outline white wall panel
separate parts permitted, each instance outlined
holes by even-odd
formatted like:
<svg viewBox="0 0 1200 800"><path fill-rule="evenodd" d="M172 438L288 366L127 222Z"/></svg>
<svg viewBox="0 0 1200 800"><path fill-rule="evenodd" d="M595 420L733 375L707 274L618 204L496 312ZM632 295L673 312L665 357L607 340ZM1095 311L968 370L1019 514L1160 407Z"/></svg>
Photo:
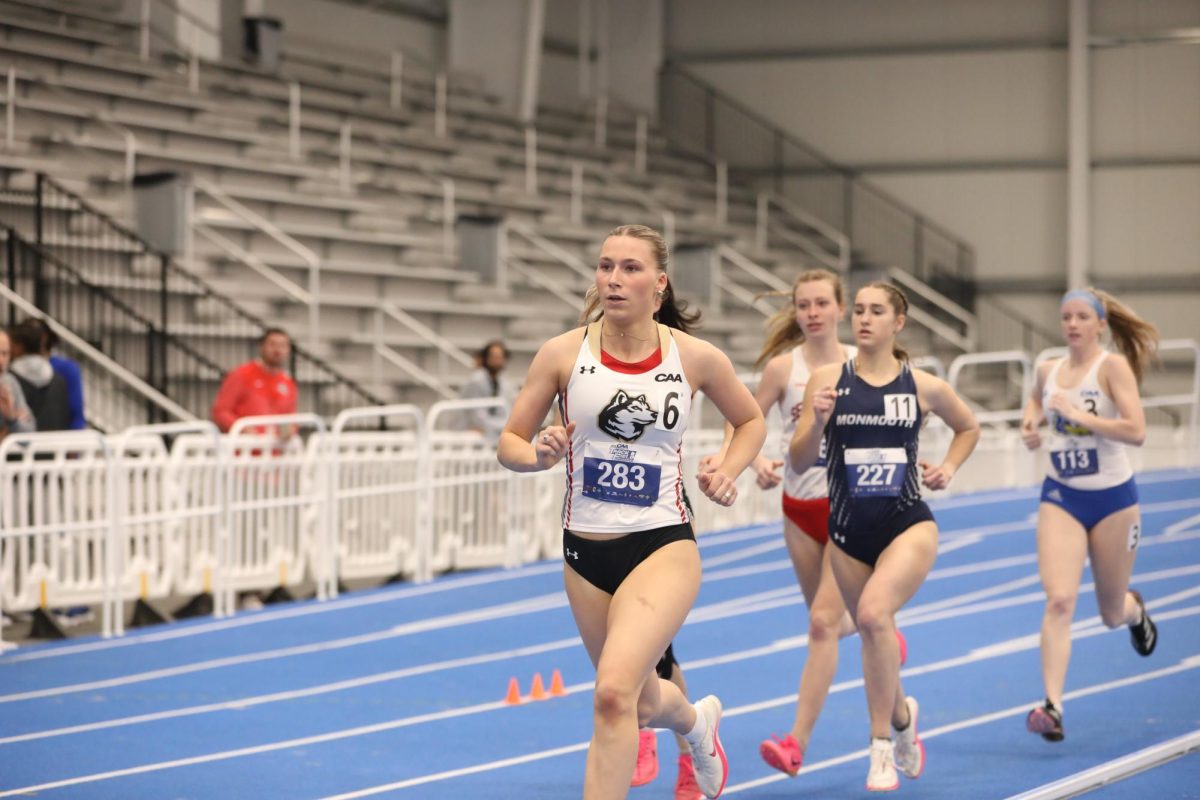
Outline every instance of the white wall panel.
<svg viewBox="0 0 1200 800"><path fill-rule="evenodd" d="M1097 158L1128 157L1200 157L1200 46L1139 45L1092 51L1092 136L1093 156Z"/></svg>
<svg viewBox="0 0 1200 800"><path fill-rule="evenodd" d="M970 172L930 175L892 175L866 176L874 182L963 238L975 248L978 278L1033 278L1062 275L1065 268L1065 218L1066 176L1064 171L1038 171L1034 172Z"/></svg>
<svg viewBox="0 0 1200 800"><path fill-rule="evenodd" d="M914 161L933 162L979 159L1065 159L1066 56L1064 51L1042 50L976 54L702 64L691 66L700 77L843 163Z"/></svg>
<svg viewBox="0 0 1200 800"><path fill-rule="evenodd" d="M1174 168L1097 170L1093 174L1093 206L1092 249L1094 275L1143 273L1159 275L1192 275L1200 287L1200 167Z"/></svg>
<svg viewBox="0 0 1200 800"><path fill-rule="evenodd" d="M668 46L673 50L687 52L726 52L743 50L816 49L899 46L943 42L956 44L1021 39L1066 39L1066 3L1055 0L834 0L737 0L670 0Z"/></svg>

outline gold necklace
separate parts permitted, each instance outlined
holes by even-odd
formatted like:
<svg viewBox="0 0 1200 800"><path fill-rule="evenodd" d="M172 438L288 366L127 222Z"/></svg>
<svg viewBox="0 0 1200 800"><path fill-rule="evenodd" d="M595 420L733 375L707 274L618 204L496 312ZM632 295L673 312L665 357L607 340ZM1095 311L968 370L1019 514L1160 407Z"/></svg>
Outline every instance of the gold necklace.
<svg viewBox="0 0 1200 800"><path fill-rule="evenodd" d="M655 337L641 338L628 333L618 331L615 335L621 338L629 338L643 343L652 341ZM602 335L615 336L612 332L605 331L603 325L601 331Z"/></svg>

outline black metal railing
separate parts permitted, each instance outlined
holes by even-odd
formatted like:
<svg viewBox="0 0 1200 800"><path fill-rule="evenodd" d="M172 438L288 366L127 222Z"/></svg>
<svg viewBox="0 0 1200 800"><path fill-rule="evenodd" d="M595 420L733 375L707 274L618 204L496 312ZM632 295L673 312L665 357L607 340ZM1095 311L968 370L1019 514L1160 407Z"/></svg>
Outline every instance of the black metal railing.
<svg viewBox="0 0 1200 800"><path fill-rule="evenodd" d="M9 201L0 212L0 221L24 234L39 256L48 258L74 276L73 283L87 287L81 294L114 302L152 329L156 342L151 346L159 360L153 382L149 372L141 376L198 417L206 419L222 374L256 355L261 333L273 325L249 312L135 234L50 177L39 173L33 191L4 190ZM299 392L299 408L328 417L347 407L380 404L379 398L300 346L293 345L290 368ZM34 270L21 291L41 309L121 361L112 333L112 320L90 318L73 298L69 303L54 285L67 274L61 270Z"/></svg>
<svg viewBox="0 0 1200 800"><path fill-rule="evenodd" d="M0 225L0 235L4 236L2 273L5 283L19 295L30 300L43 312L59 321L153 388L200 416L207 416L195 411L206 399L189 397L197 383L188 376L202 375L208 380L220 380L222 369L181 340L166 334L162 327L127 303L108 287L96 283L56 255L26 239L15 228ZM161 408L149 400L138 398L136 402L144 404L144 414L138 418L122 420L128 424L169 421ZM22 316L15 307L8 305L4 325L16 324Z"/></svg>
<svg viewBox="0 0 1200 800"><path fill-rule="evenodd" d="M987 350L1020 349L1034 356L1048 348L1063 344L1061 335L1033 320L1014 307L992 295L982 295L979 304L979 340L982 347Z"/></svg>
<svg viewBox="0 0 1200 800"><path fill-rule="evenodd" d="M727 163L731 179L776 192L847 235L852 243L855 266L900 267L967 308L974 309L974 250L969 244L856 173L840 165L678 65L668 62L660 72L660 123L668 138L680 149Z"/></svg>

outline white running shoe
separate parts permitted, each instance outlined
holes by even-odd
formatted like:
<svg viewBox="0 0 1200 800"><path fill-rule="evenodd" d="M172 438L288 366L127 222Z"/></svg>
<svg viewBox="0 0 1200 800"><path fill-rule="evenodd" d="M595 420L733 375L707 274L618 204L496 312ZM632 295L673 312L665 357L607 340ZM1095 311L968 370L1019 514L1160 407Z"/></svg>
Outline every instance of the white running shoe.
<svg viewBox="0 0 1200 800"><path fill-rule="evenodd" d="M707 725L706 732L701 742L691 746L692 764L697 785L707 798L717 798L723 790L728 776L728 762L719 738L719 728L722 712L722 704L716 696L709 695L696 702L694 706L697 714L703 715Z"/></svg>
<svg viewBox="0 0 1200 800"><path fill-rule="evenodd" d="M917 726L918 714L918 703L914 697L908 696L905 700L911 720L905 730L896 730L894 749L894 764L907 778L916 779L922 774L925 763L925 748L923 742L919 739Z"/></svg>
<svg viewBox="0 0 1200 800"><path fill-rule="evenodd" d="M872 738L870 749L870 767L865 787L870 791L876 792L891 791L899 787L898 776L893 761L893 745L891 739Z"/></svg>

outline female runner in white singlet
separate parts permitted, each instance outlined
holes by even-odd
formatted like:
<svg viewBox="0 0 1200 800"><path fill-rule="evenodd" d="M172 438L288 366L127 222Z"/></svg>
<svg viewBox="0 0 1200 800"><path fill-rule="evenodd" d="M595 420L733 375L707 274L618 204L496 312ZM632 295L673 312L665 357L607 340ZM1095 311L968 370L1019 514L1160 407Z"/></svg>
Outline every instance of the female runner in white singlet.
<svg viewBox="0 0 1200 800"><path fill-rule="evenodd" d="M695 390L703 390L735 429L723 463L698 479L700 490L713 501L728 506L736 500L735 480L760 450L766 433L762 415L750 392L737 379L730 361L719 349L682 331L691 320L681 314L667 276L668 252L662 236L645 226L627 225L613 230L602 245L591 301L601 313L597 321L549 340L536 354L497 448L500 462L516 471L544 470L566 458L566 489L563 506L564 584L578 629L596 669L593 735L588 753L583 796L587 800L626 798L637 758L639 726L668 727L688 740L698 787L710 799L724 789L729 769L719 738L721 701L710 695L691 705L677 686L655 674L655 666L684 621L698 593L701 569L682 484L682 440ZM564 425L537 429L557 396Z"/></svg>
<svg viewBox="0 0 1200 800"><path fill-rule="evenodd" d="M1047 438L1049 465L1039 505L1037 533L1039 571L1047 600L1041 630L1041 659L1046 702L1028 713L1027 729L1054 743L1063 739L1062 699L1071 647L1070 629L1085 559L1090 559L1101 618L1108 627L1129 626L1134 649L1144 657L1153 653L1158 634L1138 591L1128 588L1141 531L1138 495L1125 445L1141 446L1147 431L1138 389L1144 366L1158 338L1155 329L1107 293L1094 290L1068 291L1062 300L1060 320L1069 355L1042 365L1024 414L1022 432L1026 446L1036 450L1043 442L1037 428L1046 420L1051 424ZM1121 355L1105 352L1100 340L1105 329L1109 329Z"/></svg>

